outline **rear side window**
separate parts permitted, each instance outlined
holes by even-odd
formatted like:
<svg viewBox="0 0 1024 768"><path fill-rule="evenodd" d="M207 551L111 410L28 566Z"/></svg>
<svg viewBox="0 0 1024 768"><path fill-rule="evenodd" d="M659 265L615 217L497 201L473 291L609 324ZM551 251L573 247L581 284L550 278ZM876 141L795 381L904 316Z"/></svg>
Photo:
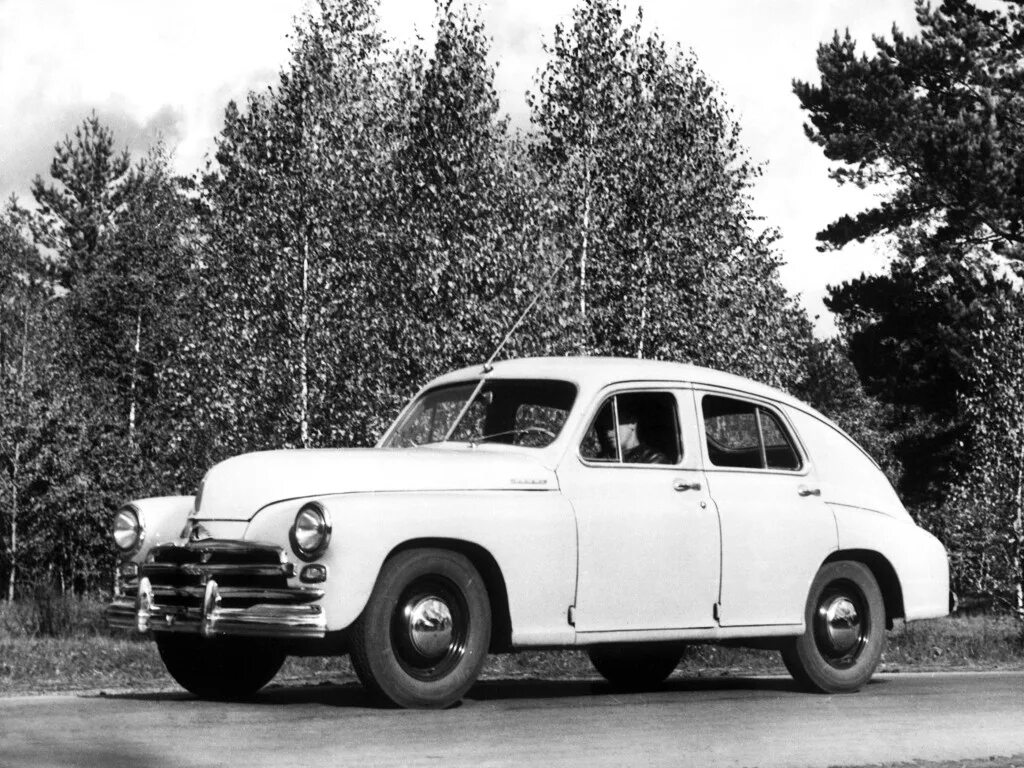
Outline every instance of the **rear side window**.
<svg viewBox="0 0 1024 768"><path fill-rule="evenodd" d="M776 414L761 406L741 400L706 394L702 399L702 407L709 458L712 465L722 467L795 470L800 469L800 459L794 443Z"/></svg>

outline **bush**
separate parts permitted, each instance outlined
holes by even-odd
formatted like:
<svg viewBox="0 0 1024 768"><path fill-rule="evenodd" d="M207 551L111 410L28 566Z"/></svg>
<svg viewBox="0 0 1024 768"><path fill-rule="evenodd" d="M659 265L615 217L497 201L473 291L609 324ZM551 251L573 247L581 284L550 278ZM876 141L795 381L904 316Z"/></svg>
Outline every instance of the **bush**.
<svg viewBox="0 0 1024 768"><path fill-rule="evenodd" d="M95 597L84 597L63 593L49 585L37 585L32 591L32 597L19 599L12 603L0 603L0 635L7 637L28 637L75 638L108 635L109 631L104 617L105 601Z"/></svg>

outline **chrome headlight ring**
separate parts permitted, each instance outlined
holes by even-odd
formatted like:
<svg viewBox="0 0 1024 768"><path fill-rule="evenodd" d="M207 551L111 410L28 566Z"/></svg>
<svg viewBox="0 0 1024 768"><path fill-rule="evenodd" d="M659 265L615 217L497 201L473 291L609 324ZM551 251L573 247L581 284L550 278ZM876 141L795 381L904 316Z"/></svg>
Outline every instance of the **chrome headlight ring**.
<svg viewBox="0 0 1024 768"><path fill-rule="evenodd" d="M127 558L139 551L145 539L145 522L141 510L133 504L127 504L119 509L115 515L112 528L112 535L116 546L122 558Z"/></svg>
<svg viewBox="0 0 1024 768"><path fill-rule="evenodd" d="M330 542L332 527L331 520L328 512L322 504L314 501L306 503L299 509L289 533L290 543L295 554L302 560L307 562L318 559L326 550Z"/></svg>

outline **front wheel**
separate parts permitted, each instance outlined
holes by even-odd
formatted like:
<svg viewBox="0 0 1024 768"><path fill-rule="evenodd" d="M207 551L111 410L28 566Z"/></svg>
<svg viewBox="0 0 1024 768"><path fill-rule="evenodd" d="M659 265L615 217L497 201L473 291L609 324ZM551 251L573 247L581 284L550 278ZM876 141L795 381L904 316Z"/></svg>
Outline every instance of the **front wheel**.
<svg viewBox="0 0 1024 768"><path fill-rule="evenodd" d="M588 655L595 669L614 687L626 690L642 690L652 688L660 684L676 669L683 655L683 649L679 646L635 646L608 647L597 646L590 649Z"/></svg>
<svg viewBox="0 0 1024 768"><path fill-rule="evenodd" d="M807 689L827 693L855 692L868 682L879 663L885 639L885 612L883 599L876 580L870 570L859 562L839 561L823 565L812 583L805 611L805 634L786 643L782 650L783 661L795 680Z"/></svg>
<svg viewBox="0 0 1024 768"><path fill-rule="evenodd" d="M353 666L360 680L373 698L380 704L419 708L445 708L457 702L474 683L486 658L491 632L491 610L487 590L476 568L460 553L439 549L415 549L399 553L385 562L366 607L353 627L350 650Z"/></svg>
<svg viewBox="0 0 1024 768"><path fill-rule="evenodd" d="M189 635L156 633L156 642L159 653L169 674L184 688L199 697L218 700L229 700L249 697L273 679L285 661L286 655L273 641L247 638L205 638Z"/></svg>

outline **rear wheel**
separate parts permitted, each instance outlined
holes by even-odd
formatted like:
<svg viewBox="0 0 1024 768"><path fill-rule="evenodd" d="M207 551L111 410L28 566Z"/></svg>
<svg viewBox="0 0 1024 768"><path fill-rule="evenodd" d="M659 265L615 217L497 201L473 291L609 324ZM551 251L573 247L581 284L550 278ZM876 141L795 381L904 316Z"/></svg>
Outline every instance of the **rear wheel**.
<svg viewBox="0 0 1024 768"><path fill-rule="evenodd" d="M367 691L379 704L421 708L445 708L457 702L474 683L485 660L491 633L491 610L486 588L476 568L460 553L438 549L417 549L399 553L385 562L364 612L354 624L350 646L353 667Z"/></svg>
<svg viewBox="0 0 1024 768"><path fill-rule="evenodd" d="M878 665L883 649L885 637L885 610L881 592L871 571L863 564L851 561L841 561L827 564L820 569L811 586L805 611L806 633L787 642L782 651L783 661L794 678L804 687L818 692L841 693L857 691L868 682Z"/></svg>
<svg viewBox="0 0 1024 768"><path fill-rule="evenodd" d="M596 670L614 687L627 690L641 690L655 687L664 681L677 667L683 655L683 649L679 646L647 646L646 645L609 647L597 646L589 649L589 657Z"/></svg>
<svg viewBox="0 0 1024 768"><path fill-rule="evenodd" d="M161 659L171 676L185 689L202 698L225 700L244 698L253 695L277 675L287 655L272 640L241 638L203 638L199 636L157 633L156 642Z"/></svg>

